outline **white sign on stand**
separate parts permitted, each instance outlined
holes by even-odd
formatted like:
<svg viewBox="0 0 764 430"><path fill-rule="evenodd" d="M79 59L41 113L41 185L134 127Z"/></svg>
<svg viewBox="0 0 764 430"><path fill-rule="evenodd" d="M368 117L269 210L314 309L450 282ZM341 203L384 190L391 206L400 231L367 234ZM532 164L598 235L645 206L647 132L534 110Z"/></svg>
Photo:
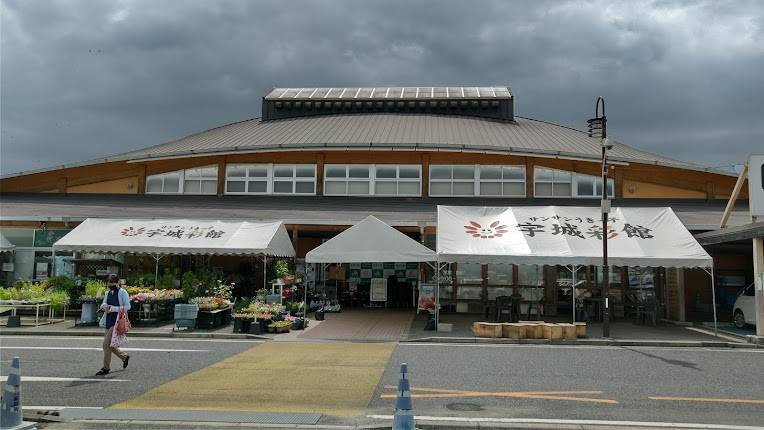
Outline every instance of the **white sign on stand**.
<svg viewBox="0 0 764 430"><path fill-rule="evenodd" d="M751 215L754 217L764 217L764 155L750 155L748 162L749 201Z"/></svg>
<svg viewBox="0 0 764 430"><path fill-rule="evenodd" d="M375 302L384 302L386 306L387 298L387 279L383 278L372 278L370 286L370 303L373 307Z"/></svg>

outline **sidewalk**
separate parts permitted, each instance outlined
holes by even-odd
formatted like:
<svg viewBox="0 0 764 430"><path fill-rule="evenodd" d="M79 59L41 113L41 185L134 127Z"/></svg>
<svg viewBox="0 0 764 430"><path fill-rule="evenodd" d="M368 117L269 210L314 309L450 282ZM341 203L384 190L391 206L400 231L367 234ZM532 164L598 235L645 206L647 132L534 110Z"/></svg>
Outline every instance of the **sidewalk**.
<svg viewBox="0 0 764 430"><path fill-rule="evenodd" d="M173 331L174 323L170 321L156 325L135 325L130 332L130 336L137 337L158 337L191 338L238 339L269 339L269 337L256 335L232 333L232 324L212 330L196 329L192 331ZM104 330L96 325L84 326L75 326L75 319L71 318L60 322L37 326L24 326L16 328L6 328L6 318L0 318L0 336L30 335L43 336L103 336Z"/></svg>
<svg viewBox="0 0 764 430"><path fill-rule="evenodd" d="M755 348L759 345L748 343L744 337L720 330L718 337L714 336L713 327L700 327L676 325L663 322L655 326L638 324L627 321L616 321L611 323L610 338L602 338L602 323L591 323L587 325L587 337L573 341L553 341L545 339L529 339L517 340L501 338L479 338L474 336L471 329L473 322L482 321L478 315L462 314L441 314L441 323L453 324L452 332L424 331L427 315L421 314L413 320L407 340L412 341L445 342L457 342L548 344L577 344L600 345L633 346L709 347Z"/></svg>

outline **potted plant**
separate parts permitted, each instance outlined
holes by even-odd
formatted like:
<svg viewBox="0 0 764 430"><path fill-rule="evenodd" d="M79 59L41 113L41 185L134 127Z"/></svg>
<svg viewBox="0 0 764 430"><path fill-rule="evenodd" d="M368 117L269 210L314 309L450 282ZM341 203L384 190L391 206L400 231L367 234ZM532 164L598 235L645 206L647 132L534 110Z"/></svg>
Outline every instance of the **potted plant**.
<svg viewBox="0 0 764 430"><path fill-rule="evenodd" d="M289 332L291 325L292 327L292 321L283 320L281 321L274 321L268 325L268 331L272 333L285 333Z"/></svg>

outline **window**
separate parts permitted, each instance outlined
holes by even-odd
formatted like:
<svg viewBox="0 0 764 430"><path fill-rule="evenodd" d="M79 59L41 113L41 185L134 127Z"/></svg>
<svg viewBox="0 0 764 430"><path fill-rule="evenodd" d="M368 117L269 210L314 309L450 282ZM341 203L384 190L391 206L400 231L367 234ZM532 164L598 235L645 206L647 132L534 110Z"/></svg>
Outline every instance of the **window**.
<svg viewBox="0 0 764 430"><path fill-rule="evenodd" d="M421 166L417 165L326 165L324 177L324 195L345 195L368 196L372 195L385 196L421 196Z"/></svg>
<svg viewBox="0 0 764 430"><path fill-rule="evenodd" d="M324 191L324 195L371 195L371 166L367 165L325 165Z"/></svg>
<svg viewBox="0 0 764 430"><path fill-rule="evenodd" d="M430 165L430 187L429 194L432 196L475 196L475 165Z"/></svg>
<svg viewBox="0 0 764 430"><path fill-rule="evenodd" d="M316 172L315 165L307 164L235 164L227 166L226 177L226 194L303 194L310 195L315 194Z"/></svg>
<svg viewBox="0 0 764 430"><path fill-rule="evenodd" d="M421 195L421 166L417 165L375 165L374 191L374 195L405 196L417 196Z"/></svg>
<svg viewBox="0 0 764 430"><path fill-rule="evenodd" d="M558 170L539 168L534 168L535 178L534 192L536 197L572 197L572 173Z"/></svg>
<svg viewBox="0 0 764 430"><path fill-rule="evenodd" d="M536 197L600 197L602 194L602 181L599 177L558 170L538 167L534 169L535 173L534 193ZM608 196L614 197L614 183L612 179L608 179Z"/></svg>
<svg viewBox="0 0 764 430"><path fill-rule="evenodd" d="M217 166L213 165L147 176L146 179L146 188L145 192L148 194L217 194L217 174L218 170Z"/></svg>
<svg viewBox="0 0 764 430"><path fill-rule="evenodd" d="M524 197L525 197L525 168L522 166L479 166L479 195L484 196Z"/></svg>
<svg viewBox="0 0 764 430"><path fill-rule="evenodd" d="M575 197L602 197L602 179L599 177L580 174L574 174L575 188ZM614 197L614 183L612 179L608 179L608 197Z"/></svg>
<svg viewBox="0 0 764 430"><path fill-rule="evenodd" d="M525 168L521 166L479 165L430 165L430 196L487 196L520 197L525 197Z"/></svg>
<svg viewBox="0 0 764 430"><path fill-rule="evenodd" d="M179 171L161 174L148 176L146 179L146 194L177 194L181 193L181 178L184 171Z"/></svg>
<svg viewBox="0 0 764 430"><path fill-rule="evenodd" d="M315 194L315 190L316 174L315 165L287 165L277 164L273 166L273 194Z"/></svg>
<svg viewBox="0 0 764 430"><path fill-rule="evenodd" d="M199 168L187 169L184 172L184 177L183 194L217 194L217 166L208 166Z"/></svg>

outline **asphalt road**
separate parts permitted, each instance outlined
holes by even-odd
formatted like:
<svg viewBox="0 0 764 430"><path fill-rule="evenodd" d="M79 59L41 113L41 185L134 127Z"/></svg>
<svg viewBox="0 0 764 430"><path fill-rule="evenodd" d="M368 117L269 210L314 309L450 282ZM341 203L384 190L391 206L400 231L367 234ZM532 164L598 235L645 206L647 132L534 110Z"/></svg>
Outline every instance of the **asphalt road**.
<svg viewBox="0 0 764 430"><path fill-rule="evenodd" d="M395 391L384 387L398 384L400 362L408 363L412 394L420 396L413 399L415 415L447 416L528 418L706 423L764 426L764 350L684 348L524 346L401 344L394 353L370 404L371 413L390 414L394 399L379 397ZM724 399L729 401L713 401L653 399L649 397ZM759 400L755 404L731 401ZM600 393L584 394L571 391L591 391ZM580 400L576 398L591 398L599 401Z"/></svg>
<svg viewBox="0 0 764 430"><path fill-rule="evenodd" d="M764 350L687 348L605 347L582 346L413 344L404 344L396 346L370 399L367 413L348 422L374 421L370 415L390 415L393 410L394 394L401 362L408 362L415 414L419 416L490 418L527 418L581 420L611 420L726 424L764 426ZM100 338L23 337L0 338L1 374L6 375L9 361L15 354L22 358L24 406L62 406L103 407L135 398L153 388L261 344L251 341L164 339L132 338L130 367L124 371L120 369L103 378L93 377L101 362ZM229 363L220 375L244 375L255 388L263 378L256 372L246 372ZM290 366L300 366L301 360L284 360L278 369L281 374L290 375ZM352 375L340 372L332 376L351 386L357 382ZM299 396L291 396L285 407L297 407ZM49 377L75 379L62 381L47 381ZM310 390L310 396L320 395L320 389ZM352 360L363 360L362 354L356 354ZM327 376L318 371L319 378Z"/></svg>
<svg viewBox="0 0 764 430"><path fill-rule="evenodd" d="M9 363L14 355L21 358L23 406L61 406L104 407L133 398L156 386L205 367L247 349L261 345L251 341L241 341L132 338L126 348L131 356L128 369L121 369L121 361L114 355L112 361L112 372L108 375L100 377L94 375L101 367L103 354L101 348L102 338L90 337L57 337L3 336L0 340L0 375L7 375ZM75 378L74 380L52 381L44 379L49 377L66 378Z"/></svg>

